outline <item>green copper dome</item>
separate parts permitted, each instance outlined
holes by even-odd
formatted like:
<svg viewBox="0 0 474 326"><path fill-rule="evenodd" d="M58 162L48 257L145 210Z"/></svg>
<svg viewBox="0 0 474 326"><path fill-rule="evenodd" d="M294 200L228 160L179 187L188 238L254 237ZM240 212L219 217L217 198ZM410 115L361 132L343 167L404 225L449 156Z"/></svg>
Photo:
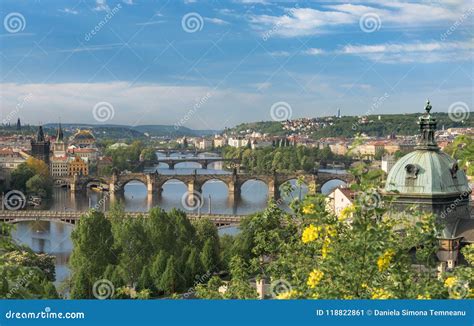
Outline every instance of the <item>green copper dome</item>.
<svg viewBox="0 0 474 326"><path fill-rule="evenodd" d="M424 195L428 196L461 194L462 193L471 191L464 171L458 169L457 163L447 154L440 151L430 150L418 149L401 158L391 169L386 182L385 191L392 193L398 193L406 195Z"/></svg>
<svg viewBox="0 0 474 326"><path fill-rule="evenodd" d="M467 195L471 192L467 178L464 171L460 170L456 161L447 154L440 150L435 140L436 120L430 113L432 107L428 101L425 108L426 112L419 118L420 132L420 139L414 151L401 158L393 167L390 171L386 181L385 192L417 197L432 197L461 194Z"/></svg>

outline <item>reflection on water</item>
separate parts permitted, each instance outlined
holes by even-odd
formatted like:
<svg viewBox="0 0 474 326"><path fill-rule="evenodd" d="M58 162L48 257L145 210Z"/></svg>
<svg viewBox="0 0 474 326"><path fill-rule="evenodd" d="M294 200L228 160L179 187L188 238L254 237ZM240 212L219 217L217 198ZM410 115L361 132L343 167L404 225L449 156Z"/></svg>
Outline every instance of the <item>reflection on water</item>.
<svg viewBox="0 0 474 326"><path fill-rule="evenodd" d="M18 242L27 245L36 252L41 253L47 253L53 255L56 259L55 263L56 269L56 287L69 276L68 261L73 248L70 235L74 226L59 222L37 221L32 221L30 222L22 222L15 224L15 227L12 233L13 238Z"/></svg>
<svg viewBox="0 0 474 326"><path fill-rule="evenodd" d="M61 223L60 222L22 222L17 224L12 236L19 241L31 247L34 251L48 253L56 256L56 285L67 278L69 272L67 264L72 248L70 236L73 226ZM256 180L249 180L242 186L241 195L234 198L229 197L226 184L218 180L210 180L203 185L202 194L203 203L200 209L201 213L245 215L264 210L267 205L268 197L268 187L264 182ZM185 210L182 203L183 196L187 191L187 187L183 182L176 180L170 180L164 184L161 196L147 194L146 186L139 181L133 181L124 186L124 194L116 196L114 200L122 203L126 211L147 211L153 207L158 206L166 210L176 208ZM85 192L73 193L64 188L55 188L53 194L53 201L50 210L78 211L84 211L90 208L95 208L101 210L109 208L112 201L106 193L89 189ZM209 164L208 169L201 169L199 163L178 163L175 169L169 169L165 163L146 169L147 172L157 171L162 174L226 174L231 173L224 170L222 161ZM289 181L294 187L292 192L281 201L282 209L288 209L287 205L292 199L304 197L308 191L306 185L296 186L296 180ZM326 194L344 182L338 180L332 180L322 186L322 193ZM239 232L237 227L219 228L219 234L230 234L234 235ZM173 158L190 156L173 154ZM200 157L214 157L211 155L200 155Z"/></svg>
<svg viewBox="0 0 474 326"><path fill-rule="evenodd" d="M123 195L116 195L112 198L106 193L89 189L85 192L71 193L65 188L54 188L52 210L85 210L92 208L103 210L109 208L112 201L121 202L126 211L147 211L151 208L158 206L166 210L174 208L185 209L181 201L187 190L187 186L179 180L170 180L164 184L161 196L147 194L146 185L138 181L132 181L125 185ZM244 215L262 210L266 207L268 199L268 187L264 182L256 180L248 180L242 187L240 196L229 197L226 184L218 180L210 180L203 185L202 192L202 205L200 209L201 213L227 214ZM172 175L195 174L227 174L231 172L224 170L223 162L215 162L208 165L208 169L202 169L199 163L191 162L176 163L175 169L169 169L166 163L161 163L153 167L146 168L146 172L152 172L156 171L161 174ZM295 186L295 179L289 182L295 187L290 196L283 201L281 207L287 209L287 203L293 198L302 198L308 191L306 185ZM332 180L322 186L322 193L326 194L344 182L338 180ZM169 158L181 158L190 157L190 154L180 154L174 153ZM215 155L207 154L199 154L199 158L215 157ZM339 172L336 170L324 170L324 172ZM164 158L163 154L159 154L160 158ZM338 171L344 174L345 171Z"/></svg>

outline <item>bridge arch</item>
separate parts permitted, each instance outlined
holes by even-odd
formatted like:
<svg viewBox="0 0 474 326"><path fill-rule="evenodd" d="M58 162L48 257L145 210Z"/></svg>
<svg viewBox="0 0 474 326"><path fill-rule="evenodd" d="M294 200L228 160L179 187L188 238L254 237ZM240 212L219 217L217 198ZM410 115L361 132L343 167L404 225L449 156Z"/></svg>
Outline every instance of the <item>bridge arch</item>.
<svg viewBox="0 0 474 326"><path fill-rule="evenodd" d="M223 188L222 185L224 186L226 193L227 196L229 192L229 185L226 180L224 180L220 178L216 175L216 177L205 180L200 186L202 193L204 193L207 187L212 186L213 183L217 183L219 188Z"/></svg>
<svg viewBox="0 0 474 326"><path fill-rule="evenodd" d="M165 192L165 185L167 189L169 186L178 188L177 187L181 188L181 186L185 188L186 189L188 188L187 181L179 176L170 176L170 178L167 178L160 183L156 185L161 191Z"/></svg>
<svg viewBox="0 0 474 326"><path fill-rule="evenodd" d="M268 197L270 193L270 187L267 180L263 178L250 178L243 181L239 184L240 194L243 198L245 198L250 201L258 200L260 197ZM251 188L254 193L252 195L248 195ZM255 191L256 188L259 191Z"/></svg>
<svg viewBox="0 0 474 326"><path fill-rule="evenodd" d="M334 178L328 178L321 180L318 186L320 190L323 194L327 194L334 190L336 188L342 185L346 185L348 184L348 180L344 178L332 177Z"/></svg>

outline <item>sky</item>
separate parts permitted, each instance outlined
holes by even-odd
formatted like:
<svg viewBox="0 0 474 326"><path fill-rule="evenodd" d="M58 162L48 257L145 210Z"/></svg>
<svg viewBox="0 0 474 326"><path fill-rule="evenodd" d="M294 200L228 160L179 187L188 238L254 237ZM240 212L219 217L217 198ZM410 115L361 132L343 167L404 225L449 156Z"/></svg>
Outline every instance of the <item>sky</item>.
<svg viewBox="0 0 474 326"><path fill-rule="evenodd" d="M474 106L474 67L473 63L474 35L474 3L465 0L379 1L290 1L277 2L264 0L195 1L191 0L158 1L148 0L2 0L0 6L0 121L15 123L19 116L23 123L35 124L56 122L99 123L134 125L155 124L177 125L197 129L222 129L243 122L275 120L335 115L339 108L343 115L421 112L427 99L431 100L433 111L447 112L452 109L471 110Z"/></svg>

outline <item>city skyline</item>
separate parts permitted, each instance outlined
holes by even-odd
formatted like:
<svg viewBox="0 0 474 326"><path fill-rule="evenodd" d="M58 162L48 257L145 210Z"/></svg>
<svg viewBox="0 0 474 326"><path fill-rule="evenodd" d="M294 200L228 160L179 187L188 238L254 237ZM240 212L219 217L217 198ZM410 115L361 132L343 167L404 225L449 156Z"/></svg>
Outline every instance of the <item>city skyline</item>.
<svg viewBox="0 0 474 326"><path fill-rule="evenodd" d="M341 1L330 3L272 3L268 1L198 2L191 1L175 2L116 1L93 0L73 2L57 1L53 3L5 1L1 9L3 23L0 39L2 43L1 115L14 123L19 116L25 124L54 123L58 121L92 124L142 125L180 125L194 129L222 129L243 122L275 120L272 107L283 107L283 117L291 118L333 116L339 108L343 115L358 115L420 112L426 98L431 98L435 112L447 112L453 103L461 102L469 108L473 107L472 83L473 11L464 1L394 1L381 4L374 1ZM380 98L385 100L374 109Z"/></svg>

